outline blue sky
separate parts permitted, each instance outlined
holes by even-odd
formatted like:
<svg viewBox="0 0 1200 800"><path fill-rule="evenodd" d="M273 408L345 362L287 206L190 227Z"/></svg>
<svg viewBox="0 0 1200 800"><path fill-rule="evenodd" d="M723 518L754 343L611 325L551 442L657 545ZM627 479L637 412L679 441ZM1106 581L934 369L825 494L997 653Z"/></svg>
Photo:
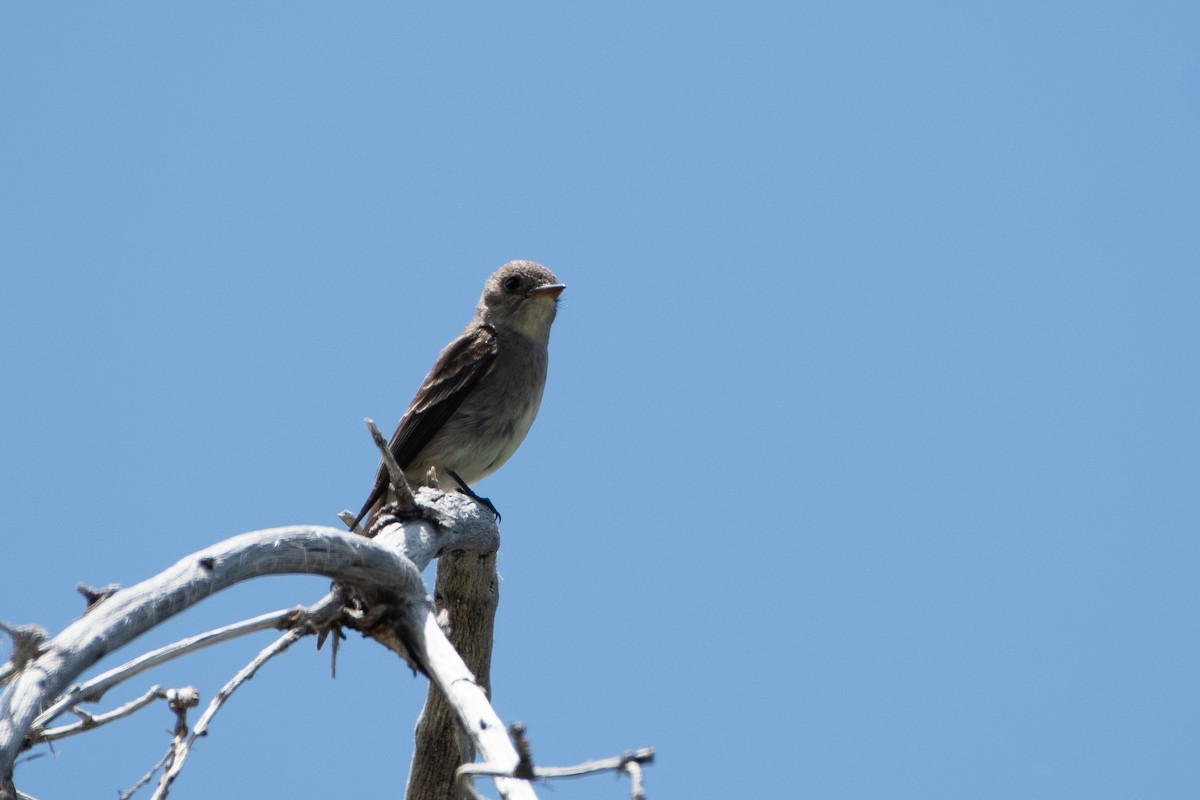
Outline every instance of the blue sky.
<svg viewBox="0 0 1200 800"><path fill-rule="evenodd" d="M1199 514L1200 12L1192 3L775 4L6 4L0 12L0 468L3 472L0 620L60 628L79 612L74 582L131 584L226 535L288 523L328 523L366 496L377 462L361 418L392 427L439 350L467 321L486 275L512 257L542 261L568 285L551 343L551 373L540 416L519 454L479 488L504 511L494 688L499 715L526 722L538 761L559 765L653 744L660 758L647 775L650 797L1167 798L1200 794ZM173 797L381 795L402 784L423 687L396 659L355 638L343 647L336 681L307 643L268 666L221 712ZM159 708L21 766L18 785L37 797L91 796L130 786L162 753L171 719ZM181 617L145 646L320 596L324 581L299 578L252 583ZM148 682L197 686L206 698L268 640L264 637L160 669ZM606 776L557 786L548 797L616 798L627 789ZM104 709L143 691L141 684L110 695Z"/></svg>

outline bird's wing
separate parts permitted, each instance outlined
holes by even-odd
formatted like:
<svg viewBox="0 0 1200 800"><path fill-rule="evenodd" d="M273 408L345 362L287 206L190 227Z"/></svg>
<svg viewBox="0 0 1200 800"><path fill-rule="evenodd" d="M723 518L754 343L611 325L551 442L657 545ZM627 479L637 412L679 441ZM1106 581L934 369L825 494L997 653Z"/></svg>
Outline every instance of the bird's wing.
<svg viewBox="0 0 1200 800"><path fill-rule="evenodd" d="M490 370L497 356L498 342L495 328L488 323L469 328L445 348L418 391L389 442L389 449L402 469L406 469ZM389 477L386 468L381 464L373 490L356 519L356 525L386 493Z"/></svg>

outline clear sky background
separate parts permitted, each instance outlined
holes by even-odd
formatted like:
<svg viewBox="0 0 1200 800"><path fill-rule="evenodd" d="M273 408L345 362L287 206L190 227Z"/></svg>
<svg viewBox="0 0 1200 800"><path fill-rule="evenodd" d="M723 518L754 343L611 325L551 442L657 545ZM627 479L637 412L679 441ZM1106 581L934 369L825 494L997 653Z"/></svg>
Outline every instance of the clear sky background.
<svg viewBox="0 0 1200 800"><path fill-rule="evenodd" d="M4 4L0 11L0 400L0 619L60 629L81 611L74 583L131 585L222 537L279 524L326 523L364 499L378 462L361 418L392 428L438 351L468 320L486 275L513 257L544 262L565 282L543 410L521 452L480 487L504 512L494 686L500 716L526 722L538 761L561 765L652 744L659 754L647 777L650 797L1193 798L1200 796L1200 425L1200 7L1193 3L466 3ZM394 658L355 636L344 644L335 681L309 641L267 666L220 714L172 794L173 798L396 796L425 686ZM164 752L171 716L159 706L19 767L19 786L39 798L104 797L130 785ZM121 654L322 595L324 579L266 579L216 598ZM105 698L108 709L155 683L198 686L206 699L272 637L265 634L165 668ZM555 798L625 798L628 784L603 775L543 792Z"/></svg>

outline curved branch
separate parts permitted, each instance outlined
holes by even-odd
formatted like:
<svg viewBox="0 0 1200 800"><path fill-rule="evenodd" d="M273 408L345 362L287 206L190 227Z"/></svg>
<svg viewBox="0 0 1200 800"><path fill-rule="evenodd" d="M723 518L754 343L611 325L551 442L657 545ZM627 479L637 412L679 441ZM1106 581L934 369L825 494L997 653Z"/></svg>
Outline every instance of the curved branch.
<svg viewBox="0 0 1200 800"><path fill-rule="evenodd" d="M164 700L168 698L168 692L174 691L155 685L143 695L108 712L96 714L84 712L80 709L73 709L80 718L77 722L42 731L39 736L39 741L53 741L88 731L131 715L156 700Z"/></svg>
<svg viewBox="0 0 1200 800"><path fill-rule="evenodd" d="M188 556L158 575L106 598L44 645L38 656L13 678L0 697L0 795L11 782L13 763L37 714L86 669L156 625L217 592L250 578L274 574L316 574L365 590L381 590L413 600L426 599L419 571L445 549L495 548L496 529L467 497L423 490L419 493L441 523L437 528L424 520L393 527L377 540L321 526L292 526L241 534Z"/></svg>
<svg viewBox="0 0 1200 800"><path fill-rule="evenodd" d="M230 639L267 629L281 627L290 619L306 613L301 607L272 612L190 637L146 653L73 687L57 699L55 703L38 715L33 724L34 728L49 724L73 705L82 702L98 702L109 689L143 672L170 660Z"/></svg>

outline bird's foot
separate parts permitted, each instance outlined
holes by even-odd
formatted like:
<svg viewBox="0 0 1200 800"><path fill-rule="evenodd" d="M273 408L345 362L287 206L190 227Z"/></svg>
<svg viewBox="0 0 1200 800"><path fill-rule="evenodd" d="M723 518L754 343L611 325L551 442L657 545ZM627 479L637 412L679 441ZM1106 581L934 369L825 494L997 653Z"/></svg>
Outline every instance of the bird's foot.
<svg viewBox="0 0 1200 800"><path fill-rule="evenodd" d="M472 490L462 478L457 473L452 470L447 470L447 473L458 483L461 488L461 492L487 508L494 516L497 523L501 521L501 515L490 499L480 496Z"/></svg>

